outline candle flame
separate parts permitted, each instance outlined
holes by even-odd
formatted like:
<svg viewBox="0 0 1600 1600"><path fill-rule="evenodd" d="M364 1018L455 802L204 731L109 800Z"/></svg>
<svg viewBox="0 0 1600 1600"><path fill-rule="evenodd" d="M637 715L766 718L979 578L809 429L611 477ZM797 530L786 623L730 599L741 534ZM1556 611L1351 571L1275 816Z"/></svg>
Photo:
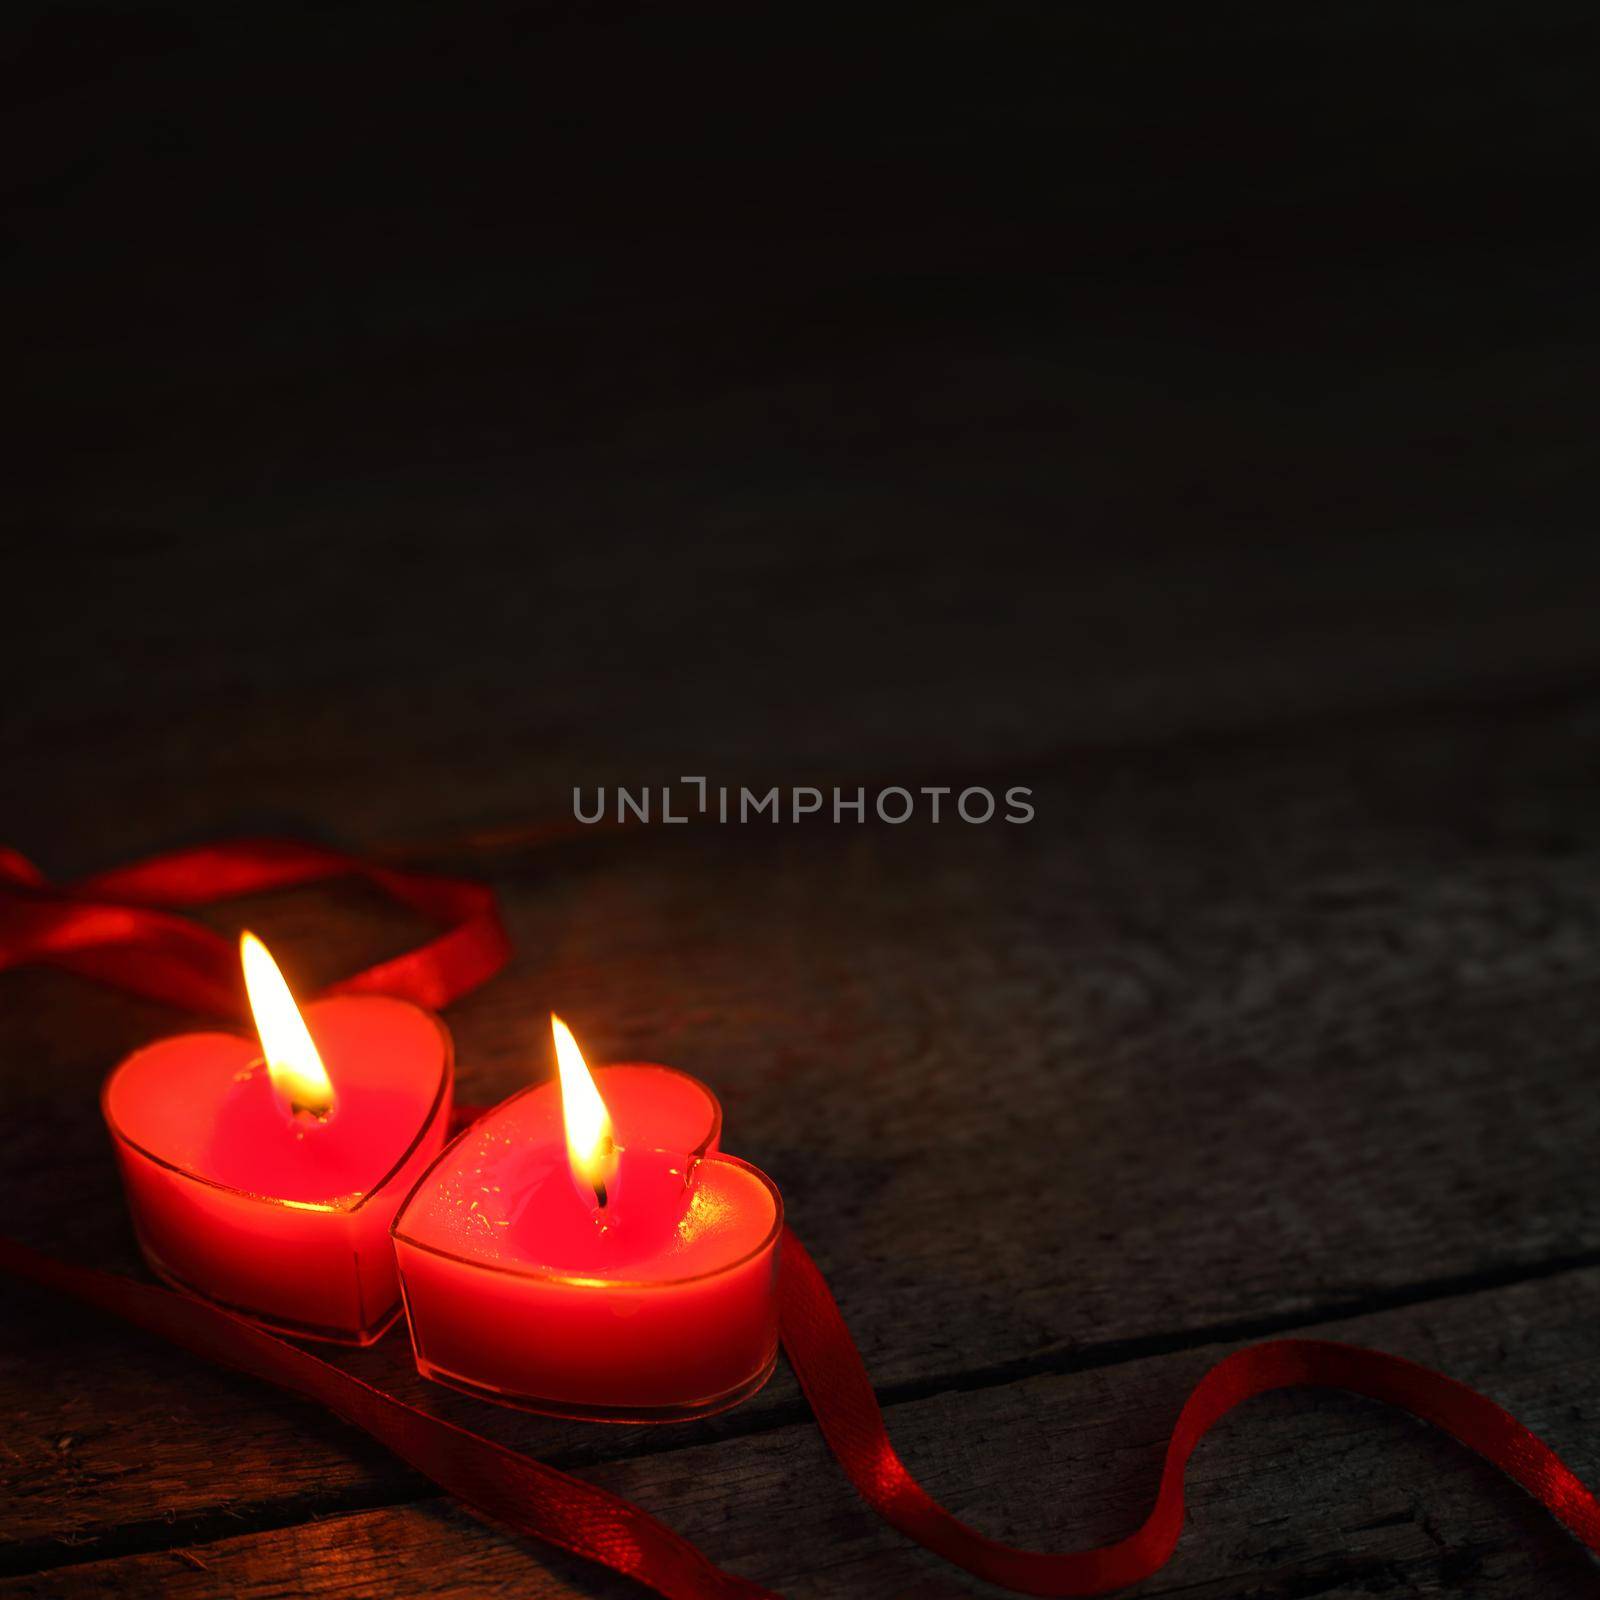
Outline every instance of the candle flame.
<svg viewBox="0 0 1600 1600"><path fill-rule="evenodd" d="M305 1023L278 966L264 944L247 930L240 935L240 953L247 992L271 1080L278 1093L292 1112L308 1112L321 1118L332 1110L335 1098L333 1087Z"/></svg>
<svg viewBox="0 0 1600 1600"><path fill-rule="evenodd" d="M591 1198L602 1207L608 1203L607 1182L613 1177L617 1162L611 1119L572 1033L562 1019L552 1014L551 1021L557 1059L569 1166L581 1196Z"/></svg>

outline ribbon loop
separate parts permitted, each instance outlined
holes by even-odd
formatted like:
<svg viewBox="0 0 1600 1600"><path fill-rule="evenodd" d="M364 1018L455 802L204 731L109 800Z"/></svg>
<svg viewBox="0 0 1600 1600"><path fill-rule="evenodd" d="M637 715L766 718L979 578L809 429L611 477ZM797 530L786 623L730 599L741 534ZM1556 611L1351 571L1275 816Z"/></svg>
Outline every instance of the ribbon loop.
<svg viewBox="0 0 1600 1600"><path fill-rule="evenodd" d="M437 1010L498 973L510 956L510 944L491 888L468 880L378 865L331 849L278 839L246 839L179 850L61 886L49 885L37 868L16 850L0 848L0 968L45 961L129 992L209 1016L235 1018L243 1005L235 951L230 941L174 911L235 897L346 876L360 876L392 899L447 927L440 936L332 985L332 992L389 993Z"/></svg>

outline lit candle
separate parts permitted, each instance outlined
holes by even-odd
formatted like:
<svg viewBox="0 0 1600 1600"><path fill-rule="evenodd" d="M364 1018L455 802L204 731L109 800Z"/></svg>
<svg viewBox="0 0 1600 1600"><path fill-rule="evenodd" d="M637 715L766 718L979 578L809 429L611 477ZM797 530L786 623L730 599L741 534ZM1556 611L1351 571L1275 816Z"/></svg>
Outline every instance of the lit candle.
<svg viewBox="0 0 1600 1600"><path fill-rule="evenodd" d="M589 1070L565 1025L553 1018L560 1080L521 1092L468 1127L425 1175L395 1221L394 1237L417 1364L423 1375L487 1398L560 1415L621 1421L670 1420L709 1414L755 1393L772 1372L777 1346L776 1267L783 1206L775 1186L753 1166L719 1152L720 1110L710 1090L691 1077L660 1066L621 1065Z"/></svg>
<svg viewBox="0 0 1600 1600"><path fill-rule="evenodd" d="M154 1272L181 1287L280 1330L354 1344L371 1343L393 1322L400 1292L387 1231L402 1200L443 1144L450 1114L453 1060L450 1037L439 1018L408 1002L380 996L341 996L310 1003L302 1016L266 947L246 933L240 951L260 1042L227 1033L195 1033L163 1039L126 1057L107 1081L101 1098L141 1247Z"/></svg>

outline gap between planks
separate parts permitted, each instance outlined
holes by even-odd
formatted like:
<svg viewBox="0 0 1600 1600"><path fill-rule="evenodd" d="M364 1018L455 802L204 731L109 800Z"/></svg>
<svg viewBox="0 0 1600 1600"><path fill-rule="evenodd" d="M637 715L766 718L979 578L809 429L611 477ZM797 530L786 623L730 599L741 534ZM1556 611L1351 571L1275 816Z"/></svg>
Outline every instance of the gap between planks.
<svg viewBox="0 0 1600 1600"><path fill-rule="evenodd" d="M874 1388L884 1410L943 1394L997 1388L1034 1378L1102 1370L1203 1348L1292 1335L1297 1329L1327 1327L1381 1313L1416 1308L1530 1284L1600 1267L1600 1248L1530 1264L1502 1266L1364 1293L1297 1312L1217 1323L1184 1331L1103 1342L975 1369ZM417 1474L413 1493L396 1493L392 1485L352 1485L314 1501L306 1494L257 1504L246 1517L220 1509L180 1518L151 1518L76 1542L37 1538L0 1548L0 1577L20 1577L129 1556L155 1554L220 1539L292 1528L332 1517L404 1507L440 1498L436 1484ZM749 1417L742 1427L736 1414L726 1419L711 1447L777 1431L810 1418L809 1406L800 1400ZM678 1438L657 1448L644 1441L623 1452L585 1454L584 1468L672 1453L686 1447ZM567 1470L572 1454L557 1449L540 1457L546 1464Z"/></svg>

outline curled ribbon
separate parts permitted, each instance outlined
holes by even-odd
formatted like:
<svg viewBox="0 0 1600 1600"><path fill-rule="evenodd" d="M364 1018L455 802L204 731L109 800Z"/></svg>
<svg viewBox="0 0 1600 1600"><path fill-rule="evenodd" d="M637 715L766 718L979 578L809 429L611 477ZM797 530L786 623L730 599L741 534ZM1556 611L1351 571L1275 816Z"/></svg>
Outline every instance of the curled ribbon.
<svg viewBox="0 0 1600 1600"><path fill-rule="evenodd" d="M511 949L491 888L469 880L382 866L329 849L283 840L259 839L193 847L56 887L18 851L0 847L0 969L29 962L49 962L126 991L211 1016L233 1017L243 1001L234 944L173 910L345 876L360 876L399 903L447 926L445 932L419 946L331 986L329 992L384 992L437 1010L483 983L506 965Z"/></svg>
<svg viewBox="0 0 1600 1600"><path fill-rule="evenodd" d="M1273 1390L1305 1386L1338 1388L1395 1406L1437 1427L1496 1466L1540 1502L1590 1550L1600 1554L1600 1502L1553 1450L1502 1408L1463 1384L1400 1357L1331 1341L1281 1338L1235 1351L1210 1368L1188 1396L1169 1439L1156 1502L1140 1529L1116 1543L1078 1552L1037 1552L999 1544L965 1525L926 1493L902 1463L890 1441L865 1368L823 1277L797 1238L785 1233L779 1306L784 1347L829 1447L864 1500L888 1523L934 1553L980 1578L1023 1594L1053 1597L1102 1595L1151 1576L1176 1548L1184 1517L1183 1477L1188 1460L1207 1430L1243 1401Z"/></svg>
<svg viewBox="0 0 1600 1600"><path fill-rule="evenodd" d="M1221 1417L1248 1398L1271 1390L1303 1386L1337 1387L1403 1409L1466 1445L1521 1486L1592 1552L1600 1553L1600 1501L1555 1452L1494 1402L1452 1379L1392 1355L1329 1341L1280 1339L1235 1351L1210 1369L1190 1393L1173 1428L1155 1505L1138 1531L1115 1543L1081 1552L1031 1552L991 1540L962 1523L923 1490L895 1452L864 1364L822 1275L796 1235L784 1231L779 1283L781 1337L787 1355L832 1452L861 1496L885 1521L930 1551L988 1582L1038 1597L1101 1595L1152 1575L1171 1555L1183 1525L1183 1471L1198 1442ZM471 883L378 867L335 852L269 840L188 850L55 890L17 853L0 849L0 967L45 960L142 995L225 1015L235 1010L231 946L169 909L345 873L359 873L407 905L450 924L449 932L414 951L349 978L335 988L396 993L436 1007L466 992L502 966L509 948L489 890ZM289 1342L187 1295L65 1263L0 1238L0 1270L89 1304L203 1357L311 1398L363 1430L462 1502L515 1530L637 1580L672 1600L776 1600L771 1591L716 1566L695 1546L628 1501L407 1404Z"/></svg>

